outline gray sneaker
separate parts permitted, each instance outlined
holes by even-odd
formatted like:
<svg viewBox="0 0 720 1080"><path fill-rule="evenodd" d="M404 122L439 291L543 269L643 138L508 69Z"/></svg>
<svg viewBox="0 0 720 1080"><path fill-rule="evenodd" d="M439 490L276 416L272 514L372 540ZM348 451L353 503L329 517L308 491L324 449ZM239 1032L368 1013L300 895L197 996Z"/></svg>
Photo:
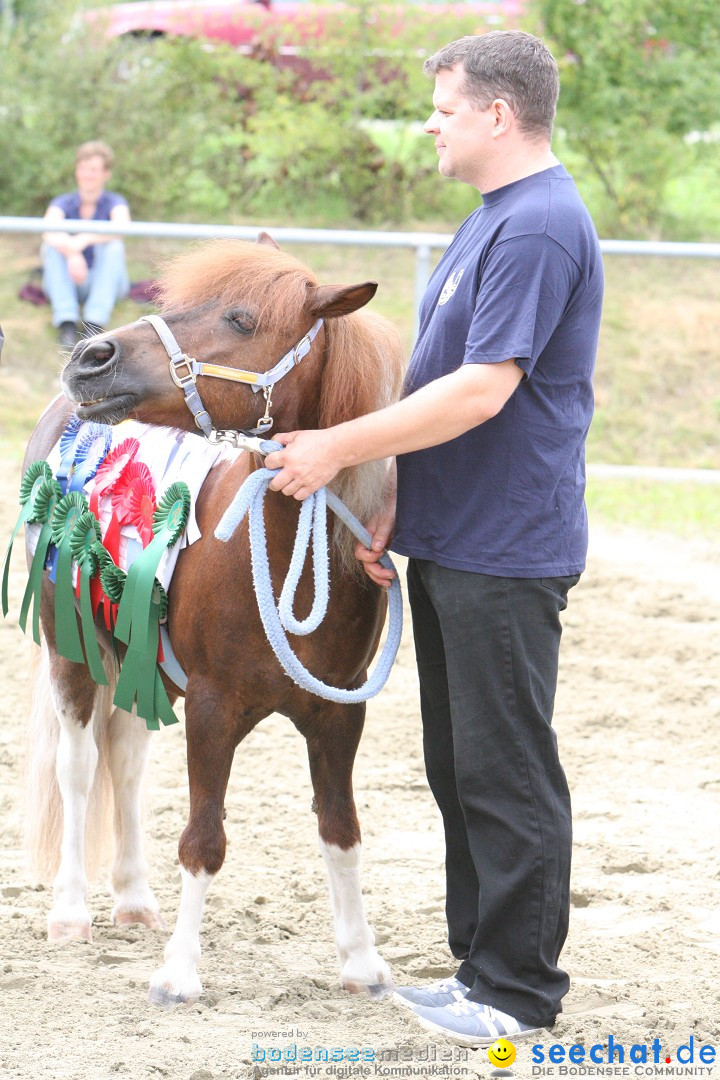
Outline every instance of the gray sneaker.
<svg viewBox="0 0 720 1080"><path fill-rule="evenodd" d="M394 993L394 997L398 1002L406 1007L414 1009L418 1006L429 1008L438 1008L463 999L470 989L455 977L450 977L431 984L423 988L410 987L397 989Z"/></svg>
<svg viewBox="0 0 720 1080"><path fill-rule="evenodd" d="M515 1039L535 1034L543 1029L527 1025L509 1015L490 1006L463 999L438 1008L412 1007L423 1027L443 1034L452 1041L468 1047L488 1047L499 1038Z"/></svg>

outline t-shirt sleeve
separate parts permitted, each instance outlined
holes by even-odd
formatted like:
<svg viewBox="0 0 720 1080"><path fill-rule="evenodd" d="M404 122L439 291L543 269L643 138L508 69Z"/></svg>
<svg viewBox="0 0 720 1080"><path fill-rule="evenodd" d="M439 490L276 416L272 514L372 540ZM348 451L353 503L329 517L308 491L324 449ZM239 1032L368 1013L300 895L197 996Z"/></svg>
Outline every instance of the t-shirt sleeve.
<svg viewBox="0 0 720 1080"><path fill-rule="evenodd" d="M64 193L52 198L49 206L58 208L64 213L65 217L72 217L73 204L72 195L68 193Z"/></svg>
<svg viewBox="0 0 720 1080"><path fill-rule="evenodd" d="M497 244L490 253L483 267L473 317L468 335L463 363L497 363L515 358L526 375L530 374L536 362L559 323L580 281L580 273L576 263L563 247L545 233L510 238Z"/></svg>

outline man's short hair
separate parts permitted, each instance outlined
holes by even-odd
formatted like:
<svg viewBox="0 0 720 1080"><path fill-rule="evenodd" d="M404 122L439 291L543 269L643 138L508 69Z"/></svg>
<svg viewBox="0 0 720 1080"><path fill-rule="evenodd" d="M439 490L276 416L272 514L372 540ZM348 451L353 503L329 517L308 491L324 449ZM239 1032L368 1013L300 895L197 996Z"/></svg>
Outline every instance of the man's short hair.
<svg viewBox="0 0 720 1080"><path fill-rule="evenodd" d="M89 141L80 145L76 151L75 161L76 165L81 161L85 160L92 157L101 157L107 170L109 171L113 168L114 157L112 149L105 143L101 141Z"/></svg>
<svg viewBox="0 0 720 1080"><path fill-rule="evenodd" d="M462 64L465 74L462 92L478 108L484 110L497 98L502 98L510 105L521 131L529 136L551 138L559 91L559 78L557 65L551 53L538 37L519 31L491 31L481 35L464 37L445 46L426 60L423 71L430 76Z"/></svg>

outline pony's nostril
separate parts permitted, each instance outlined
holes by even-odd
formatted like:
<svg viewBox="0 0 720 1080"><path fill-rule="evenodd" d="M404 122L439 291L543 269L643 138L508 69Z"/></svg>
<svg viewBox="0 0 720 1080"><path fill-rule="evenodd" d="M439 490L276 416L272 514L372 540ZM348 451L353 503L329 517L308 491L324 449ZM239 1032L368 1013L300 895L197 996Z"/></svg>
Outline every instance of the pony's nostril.
<svg viewBox="0 0 720 1080"><path fill-rule="evenodd" d="M102 338L88 342L77 358L80 367L86 371L91 370L95 371L106 366L115 359L117 350L114 341L109 338Z"/></svg>

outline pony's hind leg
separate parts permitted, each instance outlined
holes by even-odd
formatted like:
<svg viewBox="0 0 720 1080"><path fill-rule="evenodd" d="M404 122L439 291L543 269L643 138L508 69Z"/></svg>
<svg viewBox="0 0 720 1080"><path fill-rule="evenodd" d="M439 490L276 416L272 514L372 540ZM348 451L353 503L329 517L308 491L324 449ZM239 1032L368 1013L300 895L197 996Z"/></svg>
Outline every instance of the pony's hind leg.
<svg viewBox="0 0 720 1080"><path fill-rule="evenodd" d="M160 914L158 904L148 884L146 862L144 857L141 804L142 786L150 749L151 732L147 728L145 721L135 714L116 708L112 713L108 735L109 764L113 787L114 807L115 855L111 871L111 887L115 902L112 912L113 922L118 925L138 923L153 929L162 929L165 925Z"/></svg>
<svg viewBox="0 0 720 1080"><path fill-rule="evenodd" d="M352 768L364 721L364 706L328 706L310 723L297 723L307 740L309 760L318 817L319 845L328 871L330 899L333 913L342 987L353 993L365 990L372 996L380 996L392 989L393 983L390 969L375 948L375 939L365 915L360 879L361 834L352 791Z"/></svg>

